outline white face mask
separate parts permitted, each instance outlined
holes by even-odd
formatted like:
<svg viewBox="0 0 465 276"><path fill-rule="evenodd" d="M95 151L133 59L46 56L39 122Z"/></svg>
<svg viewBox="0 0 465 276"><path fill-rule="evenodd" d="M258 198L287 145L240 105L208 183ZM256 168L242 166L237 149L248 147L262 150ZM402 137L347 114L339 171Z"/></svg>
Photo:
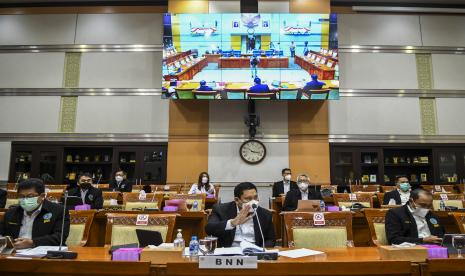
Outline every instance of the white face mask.
<svg viewBox="0 0 465 276"><path fill-rule="evenodd" d="M259 205L259 201L257 200L252 200L246 203L243 203L242 207L243 205L243 207L249 205L251 207L249 211L249 213L253 213L254 211L254 209L252 208L254 204L258 207Z"/></svg>
<svg viewBox="0 0 465 276"><path fill-rule="evenodd" d="M426 208L418 207L417 207L413 210L413 214L422 218L425 218L428 213L430 210Z"/></svg>
<svg viewBox="0 0 465 276"><path fill-rule="evenodd" d="M208 182L208 177L202 177L202 183L205 184Z"/></svg>
<svg viewBox="0 0 465 276"><path fill-rule="evenodd" d="M115 176L115 180L118 182L119 182L123 181L123 177L121 176Z"/></svg>
<svg viewBox="0 0 465 276"><path fill-rule="evenodd" d="M290 181L292 176L289 174L287 175L285 175L284 178L285 181Z"/></svg>
<svg viewBox="0 0 465 276"><path fill-rule="evenodd" d="M299 181L298 186L300 190L305 192L306 190L307 192L308 186L309 184L305 182L300 182Z"/></svg>

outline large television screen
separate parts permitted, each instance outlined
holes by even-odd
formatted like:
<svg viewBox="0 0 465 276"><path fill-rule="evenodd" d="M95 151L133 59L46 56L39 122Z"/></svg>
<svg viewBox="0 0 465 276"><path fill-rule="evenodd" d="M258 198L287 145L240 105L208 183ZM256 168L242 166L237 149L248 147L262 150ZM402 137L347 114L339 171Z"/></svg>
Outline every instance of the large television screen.
<svg viewBox="0 0 465 276"><path fill-rule="evenodd" d="M267 14L232 13L230 14L164 14L163 59L163 97L169 99L200 99L229 100L252 99L288 100L322 100L339 98L339 77L337 29L337 14Z"/></svg>

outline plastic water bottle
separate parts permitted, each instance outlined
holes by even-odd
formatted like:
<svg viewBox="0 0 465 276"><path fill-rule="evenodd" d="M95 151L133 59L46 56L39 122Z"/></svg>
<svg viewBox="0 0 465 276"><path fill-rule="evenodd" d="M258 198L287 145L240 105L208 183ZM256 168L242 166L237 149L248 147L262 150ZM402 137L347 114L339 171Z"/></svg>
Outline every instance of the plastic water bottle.
<svg viewBox="0 0 465 276"><path fill-rule="evenodd" d="M173 243L174 243L174 247L176 247L184 249L185 247L185 242L182 235L182 229L177 229L177 233L176 238Z"/></svg>
<svg viewBox="0 0 465 276"><path fill-rule="evenodd" d="M324 200L320 200L320 210L321 212L325 212L326 208Z"/></svg>
<svg viewBox="0 0 465 276"><path fill-rule="evenodd" d="M192 236L189 246L189 255L192 259L192 257L196 257L198 256L199 248L199 243L197 239L197 236Z"/></svg>
<svg viewBox="0 0 465 276"><path fill-rule="evenodd" d="M441 199L440 204L440 209L441 211L445 211L446 207L445 209L445 203L443 199Z"/></svg>
<svg viewBox="0 0 465 276"><path fill-rule="evenodd" d="M192 208L192 210L197 211L198 211L198 201L193 201Z"/></svg>

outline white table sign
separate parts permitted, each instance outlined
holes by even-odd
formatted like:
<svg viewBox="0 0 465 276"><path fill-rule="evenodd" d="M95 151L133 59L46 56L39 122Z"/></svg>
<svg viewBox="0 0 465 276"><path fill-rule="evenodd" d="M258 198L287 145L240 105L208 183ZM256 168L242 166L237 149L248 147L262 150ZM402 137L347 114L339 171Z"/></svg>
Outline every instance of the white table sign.
<svg viewBox="0 0 465 276"><path fill-rule="evenodd" d="M199 256L199 268L202 269L257 269L257 256Z"/></svg>

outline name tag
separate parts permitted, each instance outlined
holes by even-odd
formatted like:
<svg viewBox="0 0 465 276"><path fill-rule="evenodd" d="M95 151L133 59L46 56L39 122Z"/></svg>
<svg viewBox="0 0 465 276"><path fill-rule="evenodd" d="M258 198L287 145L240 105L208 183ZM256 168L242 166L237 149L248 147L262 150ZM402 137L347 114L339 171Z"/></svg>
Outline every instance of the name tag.
<svg viewBox="0 0 465 276"><path fill-rule="evenodd" d="M202 269L257 269L257 256L199 256L199 268Z"/></svg>

